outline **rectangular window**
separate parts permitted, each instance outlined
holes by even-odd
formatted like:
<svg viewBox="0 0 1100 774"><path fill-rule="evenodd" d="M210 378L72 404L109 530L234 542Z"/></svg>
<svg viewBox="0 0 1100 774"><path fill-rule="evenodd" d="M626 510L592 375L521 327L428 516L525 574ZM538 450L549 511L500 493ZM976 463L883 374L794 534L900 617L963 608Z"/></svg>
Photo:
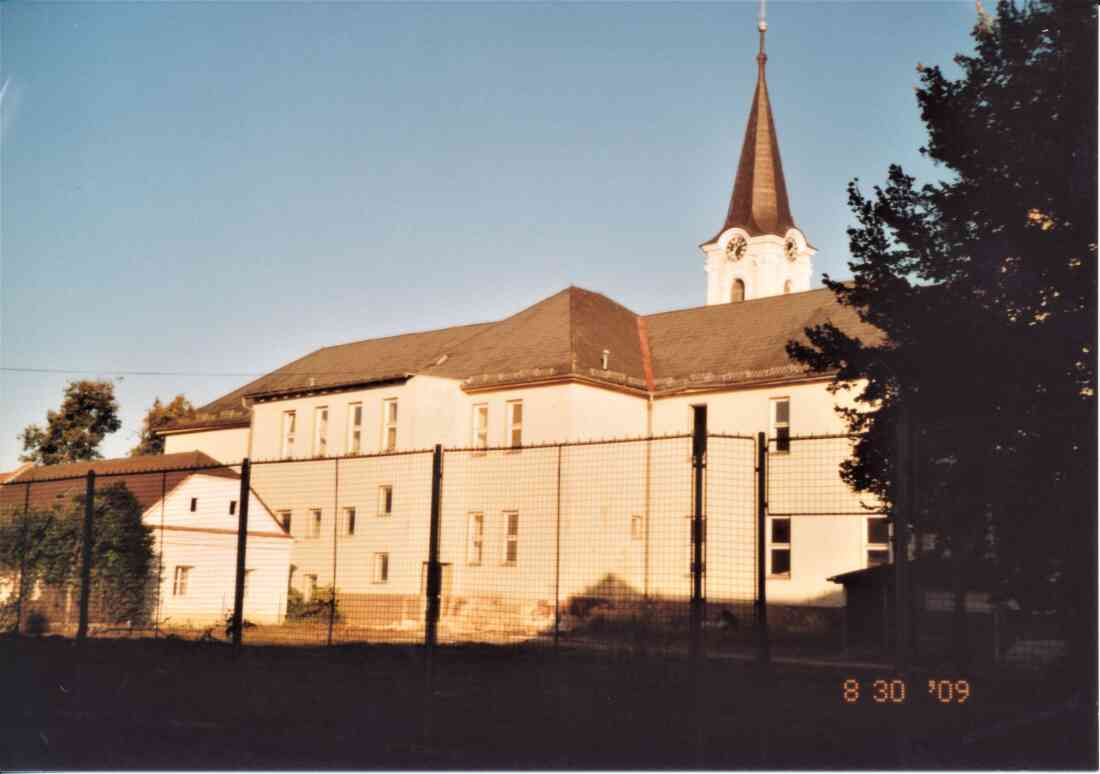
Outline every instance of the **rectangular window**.
<svg viewBox="0 0 1100 774"><path fill-rule="evenodd" d="M361 453L362 447L362 426L363 408L362 403L357 402L348 404L348 424L347 453L350 455L356 455Z"/></svg>
<svg viewBox="0 0 1100 774"><path fill-rule="evenodd" d="M507 512L504 514L506 523L505 539L503 563L507 565L516 565L518 554L518 540L519 518L518 512Z"/></svg>
<svg viewBox="0 0 1100 774"><path fill-rule="evenodd" d="M467 534L468 538L467 543L467 563L470 565L478 565L482 564L483 550L484 528L484 514L476 511L468 514Z"/></svg>
<svg viewBox="0 0 1100 774"><path fill-rule="evenodd" d="M177 566L174 568L173 591L173 596L186 596L188 591L189 579L192 567L188 566Z"/></svg>
<svg viewBox="0 0 1100 774"><path fill-rule="evenodd" d="M485 449L488 445L488 417L489 409L488 404L478 404L473 407L473 432L472 446L477 449Z"/></svg>
<svg viewBox="0 0 1100 774"><path fill-rule="evenodd" d="M392 515L393 509L393 485L385 484L387 485L380 485L378 491L378 506L377 515L380 517L387 517Z"/></svg>
<svg viewBox="0 0 1100 774"><path fill-rule="evenodd" d="M385 583L388 581L389 557L389 553L375 553L373 556L372 571L372 583Z"/></svg>
<svg viewBox="0 0 1100 774"><path fill-rule="evenodd" d="M523 441L523 405L522 401L511 401L506 404L509 430L508 443L509 447L514 448L522 447Z"/></svg>
<svg viewBox="0 0 1100 774"><path fill-rule="evenodd" d="M314 434L313 455L316 457L327 457L328 410L327 406L315 407L314 416Z"/></svg>
<svg viewBox="0 0 1100 774"><path fill-rule="evenodd" d="M392 451L396 449L397 445L397 434L398 404L397 399L386 399L383 404L382 451Z"/></svg>
<svg viewBox="0 0 1100 774"><path fill-rule="evenodd" d="M631 540L642 540L644 537L644 517L638 513L631 516L630 527Z"/></svg>
<svg viewBox="0 0 1100 774"><path fill-rule="evenodd" d="M236 515L236 509L237 501L232 499L229 503L229 515Z"/></svg>
<svg viewBox="0 0 1100 774"><path fill-rule="evenodd" d="M291 532L292 514L290 510L277 511L277 517L280 524L287 533Z"/></svg>
<svg viewBox="0 0 1100 774"><path fill-rule="evenodd" d="M294 447L296 432L296 411L283 411L282 432L282 442L281 457L286 458L291 458L294 454Z"/></svg>
<svg viewBox="0 0 1100 774"><path fill-rule="evenodd" d="M308 533L307 538L316 539L320 537L321 531L322 513L321 509L310 509L310 519L308 525Z"/></svg>
<svg viewBox="0 0 1100 774"><path fill-rule="evenodd" d="M866 540L867 566L871 567L890 563L890 535L889 520L884 517L872 517L867 519Z"/></svg>
<svg viewBox="0 0 1100 774"><path fill-rule="evenodd" d="M779 398L771 400L771 434L775 442L774 450L778 453L787 453L790 449L790 402L788 398Z"/></svg>
<svg viewBox="0 0 1100 774"><path fill-rule="evenodd" d="M345 528L347 536L351 536L355 534L356 522L356 509L352 507L344 508L345 522Z"/></svg>
<svg viewBox="0 0 1100 774"><path fill-rule="evenodd" d="M317 594L318 584L318 576L315 574L306 574L306 583L307 581L306 592L307 600L311 600L315 598Z"/></svg>
<svg viewBox="0 0 1100 774"><path fill-rule="evenodd" d="M198 500L195 496L190 499L190 512L197 512L197 504Z"/></svg>
<svg viewBox="0 0 1100 774"><path fill-rule="evenodd" d="M770 546L769 556L770 562L769 575L776 577L790 577L791 571L791 522L790 518L775 517L770 519L770 528L769 532Z"/></svg>

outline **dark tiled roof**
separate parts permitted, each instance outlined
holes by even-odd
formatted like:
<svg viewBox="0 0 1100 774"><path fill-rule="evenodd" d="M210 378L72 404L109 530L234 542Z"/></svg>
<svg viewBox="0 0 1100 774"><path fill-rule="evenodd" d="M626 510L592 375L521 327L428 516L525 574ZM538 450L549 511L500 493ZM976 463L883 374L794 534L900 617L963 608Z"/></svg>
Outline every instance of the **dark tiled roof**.
<svg viewBox="0 0 1100 774"><path fill-rule="evenodd" d="M571 287L487 328L464 342L441 363L427 373L461 379L469 387L486 386L565 376L580 376L604 382L645 389L644 371L635 313L603 295L576 287ZM604 349L609 352L607 370L601 368Z"/></svg>
<svg viewBox="0 0 1100 774"><path fill-rule="evenodd" d="M191 451L171 454L92 460L63 464L27 467L12 478L12 482L21 483L86 476L93 469L98 476L129 474L154 473L190 468L209 467L205 474L231 478L240 478L238 474L203 452Z"/></svg>
<svg viewBox="0 0 1100 774"><path fill-rule="evenodd" d="M855 311L838 303L833 293L826 289L774 296L734 303L713 305L646 316L657 393L695 387L748 385L804 377L807 373L805 366L791 361L784 350L788 341L794 339L805 341L803 329L830 322L842 330L867 342L881 340L878 330L860 321Z"/></svg>
<svg viewBox="0 0 1100 774"><path fill-rule="evenodd" d="M458 379L467 389L573 377L629 389L666 393L696 387L749 384L804 377L805 368L790 361L784 349L788 340L802 337L804 328L828 322L867 341L877 340L877 331L861 322L853 310L839 305L827 289L641 316L599 293L572 286L501 321L357 342L321 349L267 375L199 409L195 417L168 430L245 426L249 412L240 405L243 397L264 397L314 389L335 389L423 374ZM602 351L609 350L608 370L602 370Z"/></svg>

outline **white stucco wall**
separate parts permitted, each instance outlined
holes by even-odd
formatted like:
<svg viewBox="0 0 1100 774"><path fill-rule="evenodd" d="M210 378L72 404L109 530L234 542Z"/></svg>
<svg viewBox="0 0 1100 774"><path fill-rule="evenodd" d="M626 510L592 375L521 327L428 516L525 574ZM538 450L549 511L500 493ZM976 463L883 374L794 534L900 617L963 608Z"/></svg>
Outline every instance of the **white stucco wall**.
<svg viewBox="0 0 1100 774"><path fill-rule="evenodd" d="M165 436L165 453L199 451L207 454L216 460L229 464L236 463L248 456L248 445L249 427L220 429L170 434Z"/></svg>

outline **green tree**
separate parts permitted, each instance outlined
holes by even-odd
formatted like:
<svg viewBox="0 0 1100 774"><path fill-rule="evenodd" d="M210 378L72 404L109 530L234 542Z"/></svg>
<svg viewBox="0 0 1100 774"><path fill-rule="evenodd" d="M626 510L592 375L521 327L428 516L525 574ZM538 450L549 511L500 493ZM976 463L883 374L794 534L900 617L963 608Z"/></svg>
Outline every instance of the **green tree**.
<svg viewBox="0 0 1100 774"><path fill-rule="evenodd" d="M886 183L867 196L853 180L847 191L857 224L849 230L852 282L824 281L840 300L887 334L883 342L858 341L829 325L807 329L809 344L789 343L791 356L819 370L837 370L833 389L852 391L857 409L841 413L860 438L842 474L853 487L893 500L895 428L903 410L918 429L914 461L919 499L919 527L937 535L939 548L957 563L978 558L996 561L1007 594L1031 608L1061 607L1069 615L1088 615L1094 583L1088 551L1094 529L1096 237L1096 6L1085 2L1030 2L1022 6L1004 1L994 17L981 10L973 32L975 53L955 57L963 76L952 81L937 67L921 67L917 101L930 138L922 153L946 170L945 181L920 185L899 166L890 166Z"/></svg>
<svg viewBox="0 0 1100 774"><path fill-rule="evenodd" d="M45 427L28 425L20 436L23 446L22 460L44 465L66 463L101 458L98 448L104 437L120 428L121 423L118 417L118 405L115 399L113 382L108 381L81 380L68 383L59 411L48 411Z"/></svg>
<svg viewBox="0 0 1100 774"><path fill-rule="evenodd" d="M157 431L170 424L177 419L190 417L194 415L194 406L180 393L170 403L162 404L158 396L144 417L139 444L130 450L130 456L157 455L163 454L165 445L163 436L158 435Z"/></svg>
<svg viewBox="0 0 1100 774"><path fill-rule="evenodd" d="M90 605L97 619L113 623L129 622L141 623L146 620L153 602L154 537L152 529L142 523L142 507L124 483L114 483L97 490L93 502L93 531ZM23 602L39 580L47 589L58 593L79 592L83 554L84 494L49 508L11 509L0 518L0 576L12 583L17 591L6 615L8 625L16 625L23 617Z"/></svg>

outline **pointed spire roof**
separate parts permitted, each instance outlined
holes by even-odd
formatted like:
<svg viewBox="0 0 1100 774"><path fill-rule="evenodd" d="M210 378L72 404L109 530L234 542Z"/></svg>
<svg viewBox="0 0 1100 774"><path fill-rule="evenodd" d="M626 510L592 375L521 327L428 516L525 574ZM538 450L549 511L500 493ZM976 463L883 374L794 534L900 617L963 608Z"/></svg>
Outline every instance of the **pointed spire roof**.
<svg viewBox="0 0 1100 774"><path fill-rule="evenodd" d="M727 215L723 226L710 242L714 242L723 232L732 227L741 227L752 237L767 234L782 236L795 225L790 209L786 185L781 162L777 136L766 83L765 69L767 58L764 48L764 39L767 26L762 16L759 23L760 47L757 57L758 67L758 79L743 142L741 154Z"/></svg>

